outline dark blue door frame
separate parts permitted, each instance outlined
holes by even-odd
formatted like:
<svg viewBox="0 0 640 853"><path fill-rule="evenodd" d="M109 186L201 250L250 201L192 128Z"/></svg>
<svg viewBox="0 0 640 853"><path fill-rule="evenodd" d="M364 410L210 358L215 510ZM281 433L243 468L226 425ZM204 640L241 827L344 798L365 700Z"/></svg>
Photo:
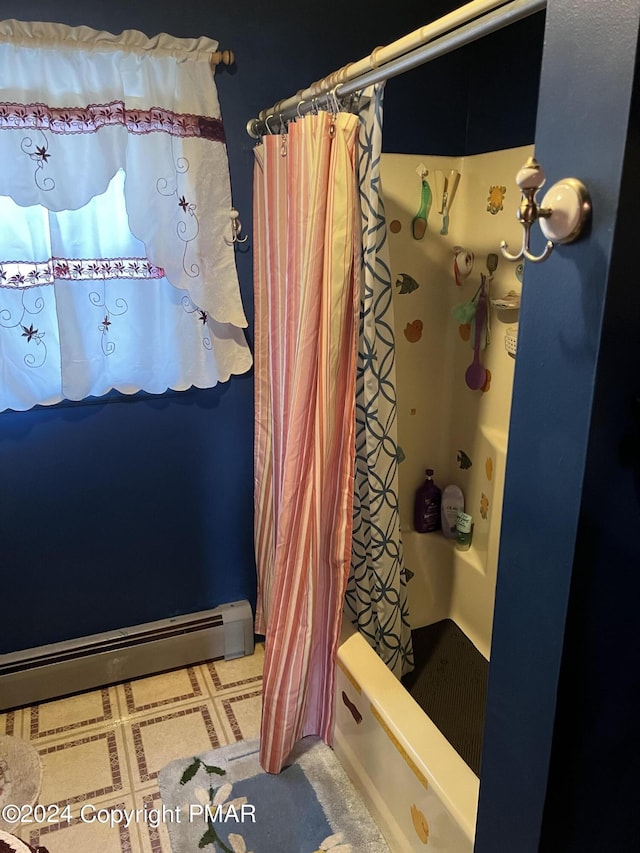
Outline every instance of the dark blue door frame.
<svg viewBox="0 0 640 853"><path fill-rule="evenodd" d="M616 780L598 778L598 767L592 767L591 805L567 762L590 766L584 751L596 749L601 727L632 726L622 712L606 722L584 704L573 709L579 727L591 716L590 736L575 737L562 712L571 704L569 681L577 688L592 675L582 656L585 644L571 641L577 624L596 650L614 627L615 606L603 609L592 591L605 589L623 599L629 593L621 579L640 570L638 496L631 487L634 476L601 450L607 441L614 444L625 431L623 407L640 389L640 348L637 343L640 308L632 265L639 235L625 220L637 203L621 190L625 167L634 171L630 150L637 142L634 94L640 1L594 2L590 0L548 0L534 152L552 182L571 175L585 181L593 200L591 231L578 243L556 249L546 264L526 266L511 420L475 851L481 853L525 853L589 849L577 843L578 834L598 833L596 814L583 833L570 825L597 808L600 792ZM611 566L607 543L615 545L621 521L605 509L615 489L624 497L620 509L635 532ZM551 766L556 796L564 798L566 824L561 842L548 823L563 810L546 799ZM605 331L608 308L622 305L627 296L628 312L613 310L626 344ZM631 849L616 846L616 828L608 825L608 840L589 848L600 851ZM586 538L597 527L600 553L585 546ZM604 679L586 701L601 702L597 690L606 690ZM522 73L527 73L527 48L522 44ZM608 470L594 472L591 467L605 460ZM582 667L582 680L575 675L575 666ZM609 357L614 345L619 359Z"/></svg>

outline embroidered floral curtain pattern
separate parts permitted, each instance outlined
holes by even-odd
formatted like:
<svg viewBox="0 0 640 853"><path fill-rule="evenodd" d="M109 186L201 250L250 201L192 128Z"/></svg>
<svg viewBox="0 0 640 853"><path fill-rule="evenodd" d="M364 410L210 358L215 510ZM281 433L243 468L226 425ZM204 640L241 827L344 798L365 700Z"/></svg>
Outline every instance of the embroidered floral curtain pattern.
<svg viewBox="0 0 640 853"><path fill-rule="evenodd" d="M113 388L127 393L212 386L250 368L252 360L242 329L247 325L240 297L233 247L229 245L231 198L224 130L208 57L218 44L208 38L176 39L164 34L151 39L133 30L117 36L83 27L0 21L0 163L0 378L0 408L26 409L36 404L103 394Z"/></svg>

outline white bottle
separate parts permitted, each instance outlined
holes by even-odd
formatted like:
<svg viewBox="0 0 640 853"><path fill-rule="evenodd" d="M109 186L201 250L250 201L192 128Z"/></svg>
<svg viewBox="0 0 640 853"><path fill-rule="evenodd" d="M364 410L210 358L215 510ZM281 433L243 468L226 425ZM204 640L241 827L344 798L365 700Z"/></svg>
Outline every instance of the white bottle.
<svg viewBox="0 0 640 853"><path fill-rule="evenodd" d="M443 535L449 539L456 539L456 525L458 513L464 512L464 496L460 488L455 485L449 485L443 490L441 498L441 526Z"/></svg>

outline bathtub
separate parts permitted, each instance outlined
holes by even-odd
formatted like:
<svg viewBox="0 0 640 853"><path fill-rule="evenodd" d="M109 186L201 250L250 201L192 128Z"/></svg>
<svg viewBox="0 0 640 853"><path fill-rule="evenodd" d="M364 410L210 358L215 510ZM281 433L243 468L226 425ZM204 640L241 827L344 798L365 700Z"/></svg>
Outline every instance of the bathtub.
<svg viewBox="0 0 640 853"><path fill-rule="evenodd" d="M336 754L381 829L394 853L428 850L437 853L473 853L479 786L478 778L358 632L345 619L338 651L334 743ZM411 530L402 530L405 564L414 574L407 587L412 628L451 618L485 657L489 658L506 454L506 435L486 428L477 431L478 458L492 458L492 481L481 485L495 511L487 517L484 529L479 528L470 551L461 552L439 534L418 534Z"/></svg>
<svg viewBox="0 0 640 853"><path fill-rule="evenodd" d="M335 752L394 853L425 850L425 842L436 853L472 853L480 781L362 637L349 625L344 625L338 655L334 741Z"/></svg>

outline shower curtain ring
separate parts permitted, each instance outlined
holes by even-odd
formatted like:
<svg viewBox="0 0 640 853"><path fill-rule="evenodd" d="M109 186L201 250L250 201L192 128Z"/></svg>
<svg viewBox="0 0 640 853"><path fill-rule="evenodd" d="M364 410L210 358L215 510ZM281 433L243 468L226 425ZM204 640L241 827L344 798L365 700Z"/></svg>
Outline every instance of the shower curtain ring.
<svg viewBox="0 0 640 853"><path fill-rule="evenodd" d="M340 111L341 107L338 98L337 91L340 87L341 83L337 83L331 90L329 94L332 103L333 111L336 115Z"/></svg>
<svg viewBox="0 0 640 853"><path fill-rule="evenodd" d="M266 116L264 120L264 123L269 135L274 135L274 131L270 128L269 123L269 119L271 118L275 118L275 114L271 114L267 116Z"/></svg>

